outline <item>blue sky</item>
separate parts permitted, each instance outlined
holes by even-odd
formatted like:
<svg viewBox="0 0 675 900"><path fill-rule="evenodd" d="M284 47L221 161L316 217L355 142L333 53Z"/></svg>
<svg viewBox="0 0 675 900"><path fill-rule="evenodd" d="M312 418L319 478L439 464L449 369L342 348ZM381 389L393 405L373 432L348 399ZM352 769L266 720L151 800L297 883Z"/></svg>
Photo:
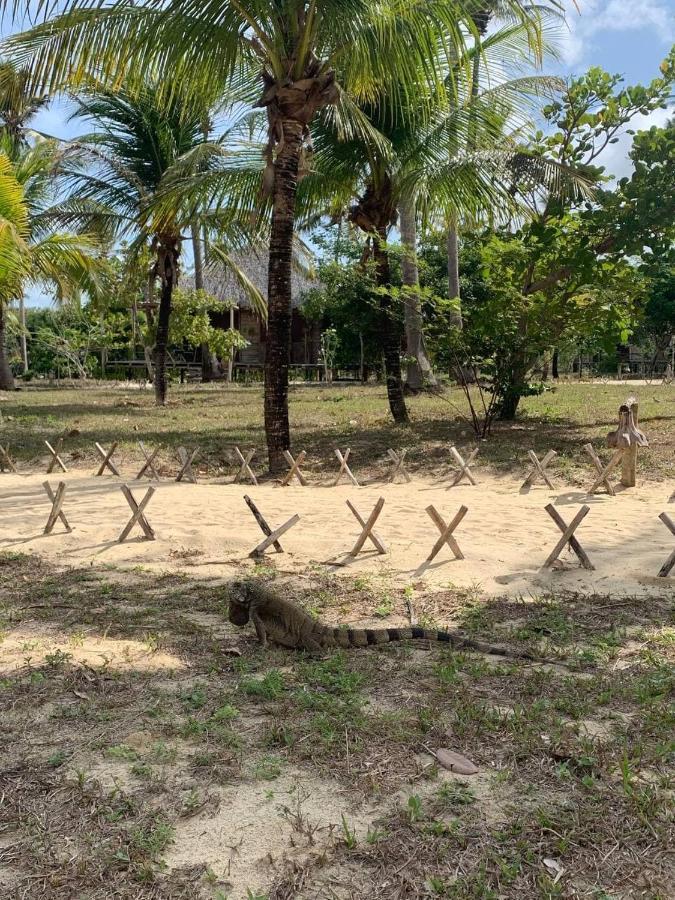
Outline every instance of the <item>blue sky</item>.
<svg viewBox="0 0 675 900"><path fill-rule="evenodd" d="M628 83L647 82L659 75L658 66L675 41L675 0L577 0L576 8L572 0L566 0L567 24L561 27L557 42L559 57L545 61L545 71L565 76L582 74L590 65L598 65L613 73L621 73ZM49 108L40 113L35 122L36 129L64 138L74 137L78 130L67 121L69 106L56 100ZM617 143L608 147L602 160L607 171L619 177L630 173L630 162L626 156L631 140L627 135ZM669 116L675 115L675 107L668 110L658 110L634 123L632 127L641 129L663 124ZM49 299L35 294L27 301L32 305L44 305ZM2 32L9 33L6 25Z"/></svg>

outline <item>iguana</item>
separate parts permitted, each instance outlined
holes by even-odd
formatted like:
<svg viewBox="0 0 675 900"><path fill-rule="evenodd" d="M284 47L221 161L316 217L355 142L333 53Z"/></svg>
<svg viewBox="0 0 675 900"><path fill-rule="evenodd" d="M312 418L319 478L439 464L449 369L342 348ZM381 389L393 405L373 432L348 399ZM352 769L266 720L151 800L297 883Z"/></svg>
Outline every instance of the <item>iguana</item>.
<svg viewBox="0 0 675 900"><path fill-rule="evenodd" d="M461 636L454 632L417 627L372 629L334 628L315 620L296 604L280 597L266 585L258 581L248 580L237 580L230 585L229 621L240 628L252 622L260 643L264 648L270 642L289 648L313 651L332 648L358 648L412 639L434 641L447 644L456 649L468 649L500 656L545 661L526 652L499 647Z"/></svg>

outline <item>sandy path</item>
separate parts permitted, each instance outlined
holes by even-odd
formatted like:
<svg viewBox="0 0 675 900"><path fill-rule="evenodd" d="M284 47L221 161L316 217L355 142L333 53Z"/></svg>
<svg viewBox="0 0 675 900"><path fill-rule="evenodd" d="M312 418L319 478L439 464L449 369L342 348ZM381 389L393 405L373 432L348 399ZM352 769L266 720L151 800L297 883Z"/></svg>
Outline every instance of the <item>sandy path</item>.
<svg viewBox="0 0 675 900"><path fill-rule="evenodd" d="M668 502L673 486L652 481L610 497L601 493L592 497L577 489L549 490L541 485L522 493L516 480L479 473L479 485L448 488L449 482L414 481L409 484L372 484L366 487L313 485L306 487L265 484L258 487L208 482L191 484L161 481L146 511L158 538L153 542L139 540L137 528L123 545L116 540L131 513L119 487L124 479L71 472L62 476L48 476L53 488L61 478L68 484L64 509L74 531L67 535L59 522L50 537L41 535L50 507L42 486L45 474L0 474L0 549L36 553L62 565L113 564L120 567L142 566L163 571L184 571L195 577L228 577L251 562L246 555L263 537L242 497L249 493L274 528L297 512L302 519L282 539L286 554L269 554L283 572L304 571L307 565L342 561L361 530L344 502L350 498L365 519L380 495L386 499L376 530L390 551L379 557L370 544L356 560L335 570L349 573L386 572L395 582L405 584L423 579L430 585L478 586L488 593L527 594L550 586L588 592L646 595L673 592L673 580L655 577L673 547L673 538L656 516L666 510L675 519L675 505ZM592 509L576 532L597 570L583 571L566 549L562 554L563 568L541 573L540 568L560 534L543 507L551 501L568 522L584 502ZM455 561L446 546L429 566L422 565L439 533L424 509L431 503L448 521L463 503L470 511L454 533L466 558ZM128 481L139 501L148 484Z"/></svg>

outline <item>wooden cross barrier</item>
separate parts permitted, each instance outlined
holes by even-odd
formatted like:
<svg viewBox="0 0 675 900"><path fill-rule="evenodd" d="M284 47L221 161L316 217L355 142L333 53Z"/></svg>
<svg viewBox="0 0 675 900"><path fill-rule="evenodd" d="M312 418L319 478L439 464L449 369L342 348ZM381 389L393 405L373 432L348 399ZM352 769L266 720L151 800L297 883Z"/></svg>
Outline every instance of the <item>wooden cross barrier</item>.
<svg viewBox="0 0 675 900"><path fill-rule="evenodd" d="M619 421L618 428L607 435L607 445L621 451L622 472L621 484L626 487L634 487L636 483L636 470L638 447L649 447L647 436L638 428L638 404L636 399L632 397L619 407Z"/></svg>
<svg viewBox="0 0 675 900"><path fill-rule="evenodd" d="M57 463L64 473L68 471L59 454L63 443L63 438L61 437L57 439L55 448L45 439L45 443L52 457L47 468L47 473L50 474Z"/></svg>
<svg viewBox="0 0 675 900"><path fill-rule="evenodd" d="M472 485L476 485L476 481L473 476L470 470L470 466L479 452L479 448L474 448L465 463L463 458L455 446L451 446L450 452L460 468L453 481L451 486L457 486L465 476Z"/></svg>
<svg viewBox="0 0 675 900"><path fill-rule="evenodd" d="M352 549L349 551L348 556L354 557L360 552L367 540L371 541L377 549L378 553L383 554L387 553L387 549L379 537L373 530L375 524L381 512L385 502L384 498L380 497L367 520L364 520L352 504L347 500L347 505L362 527L362 531Z"/></svg>
<svg viewBox="0 0 675 900"><path fill-rule="evenodd" d="M119 543L123 542L127 537L136 523L140 526L147 540L155 540L155 533L145 517L144 511L151 499L155 491L154 486L149 486L143 498L139 504L134 497L128 485L120 485L121 489L132 511L132 516L118 538Z"/></svg>
<svg viewBox="0 0 675 900"><path fill-rule="evenodd" d="M550 568L565 546L569 544L584 568L591 570L595 568L589 559L578 540L574 535L575 530L591 509L586 505L582 506L568 526L552 504L548 504L545 508L562 533L561 537L545 562L542 568Z"/></svg>
<svg viewBox="0 0 675 900"><path fill-rule="evenodd" d="M65 496L66 488L65 482L59 482L55 493L48 482L44 482L43 486L52 504L52 508L43 532L45 535L51 533L57 520L61 520L67 532L73 531L65 515L62 510L63 501Z"/></svg>
<svg viewBox="0 0 675 900"><path fill-rule="evenodd" d="M246 457L244 457L239 448L235 446L234 451L241 465L239 471L235 477L234 482L238 483L244 476L248 477L253 485L258 485L257 478L250 465L250 463L256 451L252 449L247 452Z"/></svg>
<svg viewBox="0 0 675 900"><path fill-rule="evenodd" d="M138 440L138 444L145 459L145 462L135 477L135 480L139 480L145 475L157 481L160 481L160 477L154 465L154 461L159 451L159 447L155 448L150 455L142 442Z"/></svg>
<svg viewBox="0 0 675 900"><path fill-rule="evenodd" d="M300 469L300 467L306 457L306 453L304 450L300 452L296 461L288 450L283 450L284 456L290 467L289 471L280 483L284 486L289 485L294 475L297 478L299 483L303 486L307 486L307 481Z"/></svg>
<svg viewBox="0 0 675 900"><path fill-rule="evenodd" d="M363 529L368 528L366 538L370 540L380 554L385 554L389 551L379 535L373 530L373 526L379 514L379 509L372 524L369 529L367 523L362 517L350 501L347 499L346 504ZM357 549L356 553L352 550L349 555L355 555L359 552ZM365 542L365 538L364 540L359 549L359 551ZM382 505L385 501L381 497ZM379 507L381 511L382 506Z"/></svg>
<svg viewBox="0 0 675 900"><path fill-rule="evenodd" d="M249 496L245 495L244 499L262 531L266 536L264 540L259 544L249 553L249 557L262 557L269 546L274 546L277 553L283 553L284 551L279 539L283 534L296 524L300 520L300 516L296 514L294 515L279 527L273 530L269 525L264 517Z"/></svg>
<svg viewBox="0 0 675 900"><path fill-rule="evenodd" d="M14 463L11 458L9 445L4 447L0 444L0 471L4 472L7 471L14 473L17 471Z"/></svg>
<svg viewBox="0 0 675 900"><path fill-rule="evenodd" d="M344 456L339 449L335 449L335 454L340 464L340 469L333 483L333 486L337 486L343 473L347 475L351 482L355 486L360 486L356 478L353 474L348 464L348 461L351 453L351 449L347 447Z"/></svg>
<svg viewBox="0 0 675 900"><path fill-rule="evenodd" d="M405 464L405 460L408 450L404 449L397 453L396 451L390 448L386 452L394 464L394 467L388 479L389 483L394 483L396 478L399 473L404 477L406 482L410 482L411 478L406 469Z"/></svg>
<svg viewBox="0 0 675 900"><path fill-rule="evenodd" d="M661 577L667 577L675 565L675 549L673 551L659 571L658 576ZM667 513L664 512L659 515L659 518L670 531L675 536L675 524Z"/></svg>
<svg viewBox="0 0 675 900"><path fill-rule="evenodd" d="M623 450L616 450L608 464L604 467L593 447L589 442L582 447L590 456L596 469L599 474L589 490L589 494L593 494L603 483L609 495L615 496L615 491L613 486L609 480L609 476L612 472L620 460L623 454Z"/></svg>
<svg viewBox="0 0 675 900"><path fill-rule="evenodd" d="M94 443L97 451L102 458L102 462L95 476L101 476L107 467L114 475L119 476L120 472L112 461L112 457L118 445L118 442L113 442L109 451L107 451L97 442Z"/></svg>
<svg viewBox="0 0 675 900"><path fill-rule="evenodd" d="M468 512L468 508L462 504L454 517L448 525L432 504L426 508L426 511L440 532L440 536L434 545L427 559L428 563L433 560L446 543L454 555L458 559L464 559L464 556L458 544L453 535L454 530L460 523Z"/></svg>
<svg viewBox="0 0 675 900"><path fill-rule="evenodd" d="M532 486L537 478L541 477L548 487L552 490L555 489L545 470L557 455L556 450L549 450L545 455L541 461L533 450L528 450L528 454L533 466L522 485L521 488L528 488Z"/></svg>
<svg viewBox="0 0 675 900"><path fill-rule="evenodd" d="M199 448L195 448L191 453L184 447L179 447L177 451L179 459L181 463L181 468L176 478L177 483L185 480L191 483L197 483L197 479L192 467L195 458L199 451Z"/></svg>

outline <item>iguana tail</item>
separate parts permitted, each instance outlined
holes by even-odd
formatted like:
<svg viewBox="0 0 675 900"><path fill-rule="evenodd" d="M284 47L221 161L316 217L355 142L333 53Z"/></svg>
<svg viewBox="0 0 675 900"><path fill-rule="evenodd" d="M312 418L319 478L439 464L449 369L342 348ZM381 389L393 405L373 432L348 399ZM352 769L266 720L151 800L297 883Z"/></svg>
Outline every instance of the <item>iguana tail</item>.
<svg viewBox="0 0 675 900"><path fill-rule="evenodd" d="M543 661L525 651L512 650L464 637L458 634L444 630L428 629L416 626L403 628L363 629L326 628L324 645L348 648L358 648L398 641L415 640L424 640L448 644L457 650L467 649L500 656Z"/></svg>

